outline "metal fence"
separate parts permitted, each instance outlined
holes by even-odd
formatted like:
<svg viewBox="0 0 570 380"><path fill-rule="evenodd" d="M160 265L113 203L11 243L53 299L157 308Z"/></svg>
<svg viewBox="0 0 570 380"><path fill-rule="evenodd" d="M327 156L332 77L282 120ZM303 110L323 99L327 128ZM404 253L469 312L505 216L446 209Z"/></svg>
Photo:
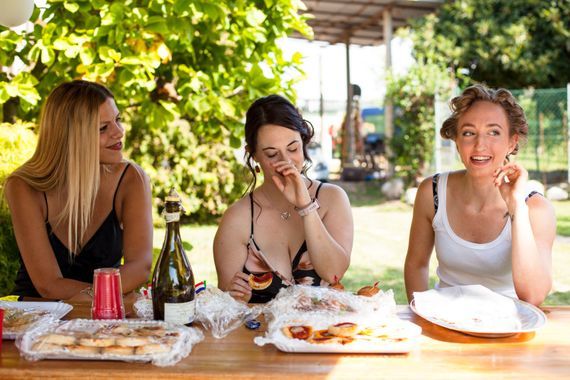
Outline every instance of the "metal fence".
<svg viewBox="0 0 570 380"><path fill-rule="evenodd" d="M570 182L569 134L570 126L569 116L570 112L570 83L567 88L515 90L511 91L525 111L529 127L528 140L522 146L515 160L522 163L529 172L530 178L539 180L545 185L563 182ZM436 99L435 116L436 140L434 155L433 170L437 172L457 169L461 167L454 144L446 139L442 141L439 137L439 129L445 119L449 114L448 100Z"/></svg>

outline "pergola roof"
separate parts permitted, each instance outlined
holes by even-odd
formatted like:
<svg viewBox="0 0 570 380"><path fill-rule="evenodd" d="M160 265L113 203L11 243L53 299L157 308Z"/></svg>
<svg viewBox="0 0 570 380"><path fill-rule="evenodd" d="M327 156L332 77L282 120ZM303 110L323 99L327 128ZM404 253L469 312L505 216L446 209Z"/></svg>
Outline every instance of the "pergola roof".
<svg viewBox="0 0 570 380"><path fill-rule="evenodd" d="M352 44L365 45L376 45L384 43L383 20L383 11L390 8L392 17L392 25L394 30L407 25L409 19L416 18L432 12L443 4L443 0L315 0L302 0L308 9L303 12L315 16L308 21L314 32L314 40L328 42L332 44L348 42ZM300 37L299 34L292 37Z"/></svg>

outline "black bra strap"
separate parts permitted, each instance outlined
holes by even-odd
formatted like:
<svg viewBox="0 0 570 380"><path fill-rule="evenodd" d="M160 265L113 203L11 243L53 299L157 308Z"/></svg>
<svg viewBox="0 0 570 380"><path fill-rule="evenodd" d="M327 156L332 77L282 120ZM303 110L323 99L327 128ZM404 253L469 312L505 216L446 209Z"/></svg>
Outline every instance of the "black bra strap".
<svg viewBox="0 0 570 380"><path fill-rule="evenodd" d="M121 175L121 176L116 187L113 199L113 209L115 206L115 201L118 190L123 179L125 175L127 170L130 166L130 163L127 163L127 164Z"/></svg>
<svg viewBox="0 0 570 380"><path fill-rule="evenodd" d="M44 200L45 200L46 210L46 215L45 222L47 223L49 219L49 209L47 200L47 196L45 192L43 192Z"/></svg>
<svg viewBox="0 0 570 380"><path fill-rule="evenodd" d="M318 195L321 188L323 184L322 182L321 182L318 187L315 194L315 199L318 198Z"/></svg>
<svg viewBox="0 0 570 380"><path fill-rule="evenodd" d="M538 194L543 195L539 192L534 190L530 192L525 199L525 202L529 201L527 200L529 199L535 195Z"/></svg>
<svg viewBox="0 0 570 380"><path fill-rule="evenodd" d="M437 213L439 203L438 196L438 192L437 187L439 176L441 174L437 173L433 176L432 181L432 187L433 193L434 205L435 213L433 214Z"/></svg>

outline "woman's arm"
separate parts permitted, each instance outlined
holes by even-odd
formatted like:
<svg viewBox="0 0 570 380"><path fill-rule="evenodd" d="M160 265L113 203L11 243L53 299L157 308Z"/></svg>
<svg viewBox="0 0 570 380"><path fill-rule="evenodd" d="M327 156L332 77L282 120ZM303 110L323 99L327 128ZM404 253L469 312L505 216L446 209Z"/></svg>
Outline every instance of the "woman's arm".
<svg viewBox="0 0 570 380"><path fill-rule="evenodd" d="M552 248L556 232L556 220L553 207L548 200L541 196L535 196L526 201L526 185L529 173L520 164L512 162L504 166L497 171L495 179L495 184L498 188L506 204L512 220L512 269L514 286L518 297L522 300L537 305L542 303L552 288L552 267L551 260ZM505 176L509 178L505 181Z"/></svg>
<svg viewBox="0 0 570 380"><path fill-rule="evenodd" d="M338 282L343 276L349 266L353 240L353 219L349 201L345 192L337 186L325 185L322 189L319 201L324 206L317 212L312 212L302 218L305 237L311 262L319 276L324 280L330 283ZM304 178L291 161L282 160L272 164L275 169L282 176L272 175L272 181L290 203L298 208L306 207L312 202Z"/></svg>
<svg viewBox="0 0 570 380"><path fill-rule="evenodd" d="M14 231L20 253L27 271L35 288L43 298L56 299L68 299L78 294L91 284L70 279L64 279L48 239L45 221L45 208L43 194L35 190L22 180L18 178L12 178L6 182L5 192L6 198L10 209Z"/></svg>
<svg viewBox="0 0 570 380"><path fill-rule="evenodd" d="M330 283L338 282L342 278L349 266L353 240L353 219L349 200L345 192L338 186L324 184L321 189L319 201L323 206L316 212L312 212L302 218L305 237L311 262L320 277Z"/></svg>
<svg viewBox="0 0 570 380"><path fill-rule="evenodd" d="M408 247L404 268L404 274L407 298L410 302L413 298L413 292L420 292L428 289L429 275L429 263L434 244L434 234L432 223L435 212L433 200L432 177L429 177L422 182L419 187L414 204L412 224L411 224Z"/></svg>
<svg viewBox="0 0 570 380"><path fill-rule="evenodd" d="M251 288L248 282L248 276L242 271L247 258L247 248L249 223L243 223L250 218L245 207L244 198L226 211L221 221L215 236L213 248L214 254L214 258L218 280L218 286L221 290L228 291L235 298L248 302L251 297Z"/></svg>
<svg viewBox="0 0 570 380"><path fill-rule="evenodd" d="M131 163L117 193L118 203L120 203L120 213L123 230L123 248L124 262L120 269L123 293L131 292L149 280L152 263L153 226L152 221L152 197L149 178L139 166Z"/></svg>

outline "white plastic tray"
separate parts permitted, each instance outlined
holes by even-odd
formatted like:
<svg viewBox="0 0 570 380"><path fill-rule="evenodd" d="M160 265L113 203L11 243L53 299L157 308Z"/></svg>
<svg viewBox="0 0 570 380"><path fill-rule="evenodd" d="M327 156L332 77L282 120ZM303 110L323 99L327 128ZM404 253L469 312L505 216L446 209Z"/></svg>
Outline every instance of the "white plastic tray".
<svg viewBox="0 0 570 380"><path fill-rule="evenodd" d="M0 308L5 309L35 310L42 311L46 311L51 318L56 319L60 319L71 311L73 307L67 303L61 302L18 302L0 301ZM25 331L16 332L7 330L4 327L2 337L4 339L15 339L23 334ZM35 326L40 322L45 320L45 318L41 318L29 326L30 329Z"/></svg>

